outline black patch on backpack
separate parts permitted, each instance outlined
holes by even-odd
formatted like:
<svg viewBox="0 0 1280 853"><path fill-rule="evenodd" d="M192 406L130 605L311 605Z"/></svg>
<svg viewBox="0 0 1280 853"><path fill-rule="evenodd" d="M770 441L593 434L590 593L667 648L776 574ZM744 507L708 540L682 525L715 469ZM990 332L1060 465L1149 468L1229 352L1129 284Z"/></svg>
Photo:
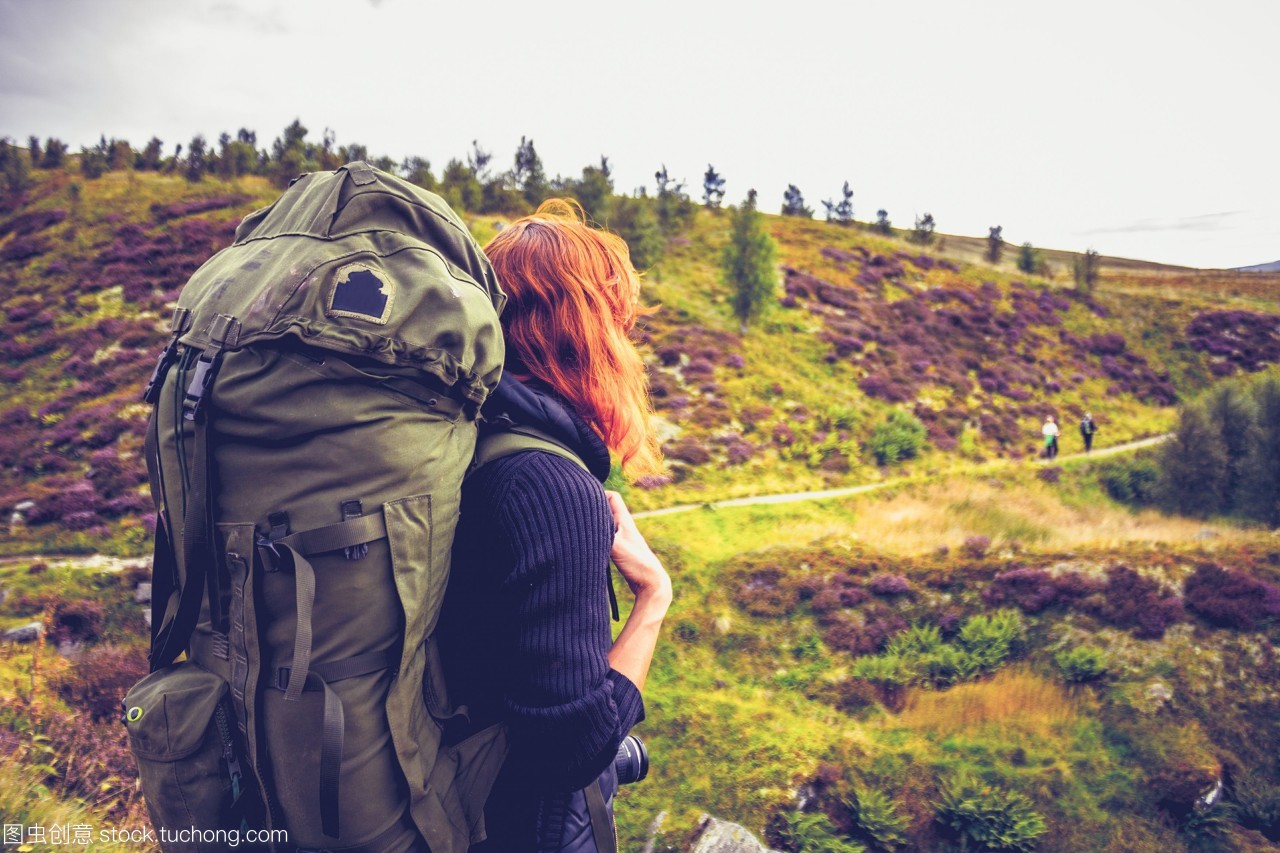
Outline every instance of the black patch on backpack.
<svg viewBox="0 0 1280 853"><path fill-rule="evenodd" d="M361 263L352 263L341 268L336 272L326 315L349 317L383 325L387 323L391 314L395 293L395 285L384 272Z"/></svg>

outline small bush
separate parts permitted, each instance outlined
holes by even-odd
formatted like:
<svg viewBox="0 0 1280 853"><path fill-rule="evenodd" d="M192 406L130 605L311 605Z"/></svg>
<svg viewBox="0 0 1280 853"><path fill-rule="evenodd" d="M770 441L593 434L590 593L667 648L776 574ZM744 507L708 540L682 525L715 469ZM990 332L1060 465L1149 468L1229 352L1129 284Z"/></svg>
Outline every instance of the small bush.
<svg viewBox="0 0 1280 853"><path fill-rule="evenodd" d="M903 595L911 591L911 585L906 579L900 575L881 573L872 577L867 585L871 592L877 595L889 597Z"/></svg>
<svg viewBox="0 0 1280 853"><path fill-rule="evenodd" d="M1160 476L1159 468L1154 459L1143 457L1109 460L1098 469L1098 480L1110 496L1116 501L1136 506L1148 506L1156 501L1156 485Z"/></svg>
<svg viewBox="0 0 1280 853"><path fill-rule="evenodd" d="M795 811L785 815L779 830L775 833L777 842L782 844L786 850L795 853L865 853L865 847L840 835L838 830L827 815L821 812L803 812Z"/></svg>
<svg viewBox="0 0 1280 853"><path fill-rule="evenodd" d="M148 670L145 654L141 650L102 644L89 649L65 672L58 677L55 686L59 694L69 703L87 712L95 722L118 719L121 710L120 702L131 686L145 676Z"/></svg>
<svg viewBox="0 0 1280 853"><path fill-rule="evenodd" d="M969 619L962 625L957 637L959 645L975 657L983 668L990 669L997 667L1020 647L1025 637L1025 630L1021 616L1015 610L1003 609L991 614L980 614Z"/></svg>
<svg viewBox="0 0 1280 853"><path fill-rule="evenodd" d="M1240 824L1247 828L1256 830L1272 841L1280 841L1280 788L1260 773L1246 771L1235 779L1232 797Z"/></svg>
<svg viewBox="0 0 1280 853"><path fill-rule="evenodd" d="M878 849L892 849L906 844L907 821L899 812L892 798L874 789L862 788L855 790L845 802L858 833L866 837L874 843Z"/></svg>
<svg viewBox="0 0 1280 853"><path fill-rule="evenodd" d="M1184 599L1187 608L1214 625L1248 631L1257 629L1268 621L1280 618L1280 587L1257 580L1243 573L1230 571L1216 565L1205 563L1198 566L1194 573L1187 578L1184 584Z"/></svg>
<svg viewBox="0 0 1280 853"><path fill-rule="evenodd" d="M1081 603L1094 615L1117 627L1130 630L1136 637L1147 639L1160 639L1169 627L1184 617L1184 609L1180 598L1164 591L1156 581L1140 575L1132 569L1121 565L1108 569L1108 580L1100 601L1088 599Z"/></svg>
<svg viewBox="0 0 1280 853"><path fill-rule="evenodd" d="M924 446L927 435L927 429L919 419L910 413L900 410L894 410L886 421L876 426L873 430L868 446L880 465L890 465L904 459L915 458Z"/></svg>
<svg viewBox="0 0 1280 853"><path fill-rule="evenodd" d="M962 773L942 784L936 808L936 820L959 840L962 849L1006 851L1031 851L1047 828L1044 818L1035 810L1031 801L1019 793L997 789Z"/></svg>
<svg viewBox="0 0 1280 853"><path fill-rule="evenodd" d="M1058 653L1055 657L1055 662L1068 682L1081 683L1094 680L1103 676L1108 668L1106 653L1102 650L1092 646L1078 646Z"/></svg>
<svg viewBox="0 0 1280 853"><path fill-rule="evenodd" d="M980 559L986 555L991 545L991 541L989 537L979 535L966 538L961 547L962 552L967 556L973 559Z"/></svg>

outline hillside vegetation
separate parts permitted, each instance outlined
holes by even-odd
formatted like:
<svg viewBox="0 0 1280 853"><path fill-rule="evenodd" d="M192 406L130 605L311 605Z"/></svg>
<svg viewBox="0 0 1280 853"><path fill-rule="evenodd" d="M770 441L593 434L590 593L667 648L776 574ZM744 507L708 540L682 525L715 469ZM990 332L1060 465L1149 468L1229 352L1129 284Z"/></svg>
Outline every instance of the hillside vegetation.
<svg viewBox="0 0 1280 853"><path fill-rule="evenodd" d="M639 327L668 462L667 474L627 486L628 503L640 510L810 489L887 482L874 493L822 502L696 510L641 521L675 577L678 592L646 695L654 778L624 790L618 814L626 849L640 849L661 812L656 849L687 850L702 812L737 821L784 850L1000 849L1095 850L1267 849L1280 835L1280 670L1280 542L1269 531L1224 518L1193 521L1118 504L1090 459L1038 464L1040 423L1051 413L1063 422L1063 452L1080 449L1074 422L1088 409L1101 426L1095 448L1166 433L1177 424L1177 406L1223 378L1280 364L1280 275L1187 270L1103 259L1099 285L1082 293L1062 274L1070 256L1049 253L1048 278L985 262L966 238L938 235L928 246L858 226L766 215L780 265L776 300L742 336L718 262L729 235L729 213L690 206L645 277L645 301L657 308ZM140 448L147 410L137 401L163 338L173 300L192 270L230 240L236 222L279 192L264 175L190 181L173 174L117 169L95 179L61 168L35 170L30 188L0 206L0 382L0 509L9 520L0 551L18 558L0 565L0 630L40 620L50 641L40 646L0 645L0 777L0 813L35 808L45 786L121 827L144 821L112 702L140 673L145 630L132 590L144 578L152 518ZM478 240L488 239L510 216L462 211ZM119 563L65 563L48 555L118 554Z"/></svg>

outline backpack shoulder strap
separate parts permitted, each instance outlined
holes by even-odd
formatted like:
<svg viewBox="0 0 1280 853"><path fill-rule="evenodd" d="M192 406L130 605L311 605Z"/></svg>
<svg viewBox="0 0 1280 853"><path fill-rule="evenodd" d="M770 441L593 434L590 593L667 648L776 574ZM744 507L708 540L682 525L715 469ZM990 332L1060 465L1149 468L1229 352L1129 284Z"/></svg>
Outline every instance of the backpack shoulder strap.
<svg viewBox="0 0 1280 853"><path fill-rule="evenodd" d="M477 441L473 471L493 461L517 453L527 451L541 451L565 458L575 463L584 470L589 470L579 456L567 447L546 433L531 427L523 426L514 426L506 430L495 432L480 437Z"/></svg>

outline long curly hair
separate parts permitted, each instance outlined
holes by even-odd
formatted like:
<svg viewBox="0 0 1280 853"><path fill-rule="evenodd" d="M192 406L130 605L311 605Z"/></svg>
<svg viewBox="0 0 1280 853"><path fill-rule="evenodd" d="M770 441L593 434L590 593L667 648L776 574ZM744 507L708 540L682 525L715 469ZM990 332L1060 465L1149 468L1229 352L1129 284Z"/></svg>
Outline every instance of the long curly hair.
<svg viewBox="0 0 1280 853"><path fill-rule="evenodd" d="M535 212L512 223L483 247L509 300L501 318L507 349L507 370L533 375L567 399L620 459L625 472L632 477L661 472L661 453L651 421L652 409L648 394L644 363L629 334L644 311L639 302L640 283L625 242L615 234L589 226L580 205L569 199L548 199Z"/></svg>

